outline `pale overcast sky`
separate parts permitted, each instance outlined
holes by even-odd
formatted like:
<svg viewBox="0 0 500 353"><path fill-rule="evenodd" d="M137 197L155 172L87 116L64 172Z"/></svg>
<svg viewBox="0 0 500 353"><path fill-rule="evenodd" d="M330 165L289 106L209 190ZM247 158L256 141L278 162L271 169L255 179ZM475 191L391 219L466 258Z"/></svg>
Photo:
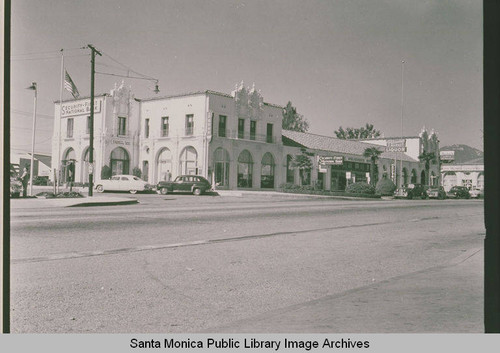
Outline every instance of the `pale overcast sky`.
<svg viewBox="0 0 500 353"><path fill-rule="evenodd" d="M404 136L416 136L424 126L438 132L442 146L460 143L482 149L483 92L482 87L482 8L480 0L332 0L328 1L268 0L236 1L232 0L125 0L121 1L67 0L17 0L12 2L11 92L12 126L11 143L14 151L30 151L33 101L33 91L24 90L35 80L39 85L36 152L51 152L53 102L59 99L60 83L60 49L65 49L65 65L82 95L90 95L90 51L75 49L92 44L106 55L97 58L96 71L112 73L125 73L112 58L140 73L159 79L161 96L209 89L229 94L241 80L260 89L265 101L284 106L289 101L309 120L311 133L330 135L340 126L358 127L370 122L387 136L399 136L401 132L401 60L405 60L404 73ZM152 82L127 79L137 98L154 97ZM120 78L96 74L96 93L107 93Z"/></svg>

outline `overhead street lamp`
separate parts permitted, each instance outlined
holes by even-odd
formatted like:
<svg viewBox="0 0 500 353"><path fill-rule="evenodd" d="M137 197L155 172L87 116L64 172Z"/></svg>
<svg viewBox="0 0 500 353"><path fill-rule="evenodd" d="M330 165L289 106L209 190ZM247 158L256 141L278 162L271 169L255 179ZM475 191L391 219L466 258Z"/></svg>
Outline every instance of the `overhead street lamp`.
<svg viewBox="0 0 500 353"><path fill-rule="evenodd" d="M33 180L34 162L34 158L35 136L36 120L37 98L37 84L36 82L32 82L31 86L26 89L33 90L34 92L34 100L33 117L32 138L31 160L30 165L29 191L29 195L32 196L33 194Z"/></svg>

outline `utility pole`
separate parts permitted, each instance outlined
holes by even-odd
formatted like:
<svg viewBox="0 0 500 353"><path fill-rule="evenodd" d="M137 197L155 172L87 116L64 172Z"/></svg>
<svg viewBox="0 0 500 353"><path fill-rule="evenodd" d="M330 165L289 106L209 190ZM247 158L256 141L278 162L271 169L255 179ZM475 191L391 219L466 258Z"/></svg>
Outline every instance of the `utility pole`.
<svg viewBox="0 0 500 353"><path fill-rule="evenodd" d="M88 197L93 196L93 178L94 170L93 165L94 145L94 87L95 65L95 58L96 52L100 57L102 54L90 44L88 46L91 50L91 86L90 109L90 126L89 149L89 184Z"/></svg>
<svg viewBox="0 0 500 353"><path fill-rule="evenodd" d="M401 73L401 141L404 141L403 136L404 138L403 131L403 127L404 105L404 65L405 61L403 59L401 63L402 64ZM402 153L401 151L400 170L400 182L402 188L404 182L403 167L403 159L404 149L406 149L406 142L404 142L404 145Z"/></svg>
<svg viewBox="0 0 500 353"><path fill-rule="evenodd" d="M29 191L29 196L33 196L33 181L34 163L34 159L35 139L36 120L37 98L37 83L33 81L31 86L27 88L34 91L33 121L32 134L32 139L31 160L30 164Z"/></svg>

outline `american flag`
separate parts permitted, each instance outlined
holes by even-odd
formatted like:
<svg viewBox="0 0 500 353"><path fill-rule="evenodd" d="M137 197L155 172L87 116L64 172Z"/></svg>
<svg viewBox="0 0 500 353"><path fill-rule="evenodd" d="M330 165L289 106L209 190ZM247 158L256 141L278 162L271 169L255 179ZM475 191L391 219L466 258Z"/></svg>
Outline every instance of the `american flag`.
<svg viewBox="0 0 500 353"><path fill-rule="evenodd" d="M79 94L78 90L66 70L65 71L65 75L64 88L72 94L74 98L78 98L80 94Z"/></svg>

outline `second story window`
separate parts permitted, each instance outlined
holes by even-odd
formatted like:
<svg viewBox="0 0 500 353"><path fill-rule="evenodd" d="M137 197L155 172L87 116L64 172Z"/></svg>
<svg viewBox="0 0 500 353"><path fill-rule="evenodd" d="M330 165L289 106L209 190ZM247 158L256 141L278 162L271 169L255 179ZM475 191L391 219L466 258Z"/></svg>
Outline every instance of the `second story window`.
<svg viewBox="0 0 500 353"><path fill-rule="evenodd" d="M255 140L256 136L256 121L252 120L250 122L250 140Z"/></svg>
<svg viewBox="0 0 500 353"><path fill-rule="evenodd" d="M272 143L273 141L273 124L269 123L267 124L266 141L268 143Z"/></svg>
<svg viewBox="0 0 500 353"><path fill-rule="evenodd" d="M73 135L74 119L72 118L68 118L67 121L67 137L72 139Z"/></svg>
<svg viewBox="0 0 500 353"><path fill-rule="evenodd" d="M123 136L124 136L127 134L126 125L126 118L124 117L118 117L118 135Z"/></svg>
<svg viewBox="0 0 500 353"><path fill-rule="evenodd" d="M219 115L219 127L218 134L219 132L219 137L226 137L226 123L227 117L222 115Z"/></svg>
<svg viewBox="0 0 500 353"><path fill-rule="evenodd" d="M240 118L239 120L238 118L238 139L244 139L244 134L245 120Z"/></svg>
<svg viewBox="0 0 500 353"><path fill-rule="evenodd" d="M144 136L145 138L149 138L149 131L150 123L150 119L145 119L144 132Z"/></svg>
<svg viewBox="0 0 500 353"><path fill-rule="evenodd" d="M190 115L186 115L185 135L189 136L193 135L194 125L194 117L191 113Z"/></svg>
<svg viewBox="0 0 500 353"><path fill-rule="evenodd" d="M161 120L161 136L163 137L167 137L169 134L169 117L162 117Z"/></svg>
<svg viewBox="0 0 500 353"><path fill-rule="evenodd" d="M91 123L90 116L87 116L87 120L86 131L87 134L90 134L91 128Z"/></svg>

